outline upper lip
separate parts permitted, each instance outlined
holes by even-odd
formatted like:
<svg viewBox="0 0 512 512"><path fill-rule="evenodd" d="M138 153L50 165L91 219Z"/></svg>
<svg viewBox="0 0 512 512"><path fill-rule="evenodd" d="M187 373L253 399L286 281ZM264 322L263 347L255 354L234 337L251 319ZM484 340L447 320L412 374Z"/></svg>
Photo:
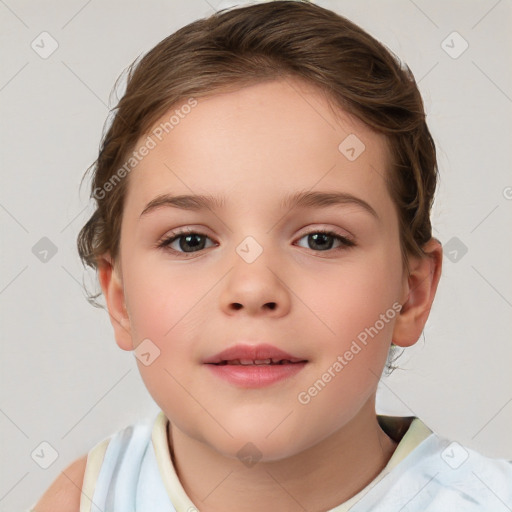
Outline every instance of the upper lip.
<svg viewBox="0 0 512 512"><path fill-rule="evenodd" d="M273 361L286 360L293 362L294 363L307 361L303 358L297 357L277 348L277 347L267 344L250 345L244 344L237 344L222 351L208 358L203 361L204 364L217 364L225 361L244 360L261 360L272 359Z"/></svg>

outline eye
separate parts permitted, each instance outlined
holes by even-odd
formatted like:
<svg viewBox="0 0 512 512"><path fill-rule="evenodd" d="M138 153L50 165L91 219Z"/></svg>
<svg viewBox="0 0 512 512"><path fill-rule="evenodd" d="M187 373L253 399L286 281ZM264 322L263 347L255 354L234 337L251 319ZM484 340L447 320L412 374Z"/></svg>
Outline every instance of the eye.
<svg viewBox="0 0 512 512"><path fill-rule="evenodd" d="M206 248L206 241L210 240L208 236L200 233L189 230L185 230L187 231L175 232L158 243L158 248L168 249L175 253L188 254L200 251Z"/></svg>
<svg viewBox="0 0 512 512"><path fill-rule="evenodd" d="M328 230L315 230L301 237L299 241L305 238L307 239L307 243L312 250L323 252L331 250L335 242L338 242L338 246L333 249L343 249L355 246L354 242L348 238Z"/></svg>
<svg viewBox="0 0 512 512"><path fill-rule="evenodd" d="M169 236L165 238L157 244L157 247L182 255L189 255L215 245L214 242L207 246L207 241L211 239L205 234L189 230L174 232ZM316 230L302 236L299 240L307 239L308 248L316 252L324 252L334 250L342 250L357 245L351 239L328 230ZM333 247L336 242L337 247Z"/></svg>

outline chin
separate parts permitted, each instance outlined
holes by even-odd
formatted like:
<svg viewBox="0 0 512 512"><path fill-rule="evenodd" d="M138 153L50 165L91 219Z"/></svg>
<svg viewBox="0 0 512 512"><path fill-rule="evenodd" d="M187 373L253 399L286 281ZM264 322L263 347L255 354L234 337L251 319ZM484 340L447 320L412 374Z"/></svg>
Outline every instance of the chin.
<svg viewBox="0 0 512 512"><path fill-rule="evenodd" d="M218 453L224 457L238 460L246 466L250 468L257 463L266 463L275 462L286 459L296 454L300 449L294 450L295 447L281 440L279 444L275 443L271 443L263 437L262 439L237 438L229 440L229 443L224 443L220 446L212 446Z"/></svg>
<svg viewBox="0 0 512 512"><path fill-rule="evenodd" d="M219 454L226 458L237 459L249 467L258 462L275 462L295 456L315 444L314 440L308 441L307 439L297 438L296 432L288 431L284 429L280 432L271 430L275 428L275 424L268 429L266 424L264 428L252 428L248 429L246 424L243 429L237 430L228 427L228 430L234 437L222 436L203 440Z"/></svg>

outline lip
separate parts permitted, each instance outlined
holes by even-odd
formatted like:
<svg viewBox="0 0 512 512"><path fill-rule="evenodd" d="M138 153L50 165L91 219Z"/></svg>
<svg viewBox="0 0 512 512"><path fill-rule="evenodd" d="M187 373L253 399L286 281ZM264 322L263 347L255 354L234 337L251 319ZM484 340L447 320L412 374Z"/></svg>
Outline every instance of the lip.
<svg viewBox="0 0 512 512"><path fill-rule="evenodd" d="M291 377L297 374L307 364L307 360L297 357L268 344L250 345L238 344L202 361L214 375L240 387L251 388L256 388L270 385ZM275 361L283 361L279 364L231 364L235 362L262 361L269 359Z"/></svg>
<svg viewBox="0 0 512 512"><path fill-rule="evenodd" d="M297 357L279 349L277 347L267 344L250 345L244 344L239 344L228 348L202 362L206 364L217 364L224 361L243 360L256 360L273 359L288 360L294 362L306 361L303 358Z"/></svg>

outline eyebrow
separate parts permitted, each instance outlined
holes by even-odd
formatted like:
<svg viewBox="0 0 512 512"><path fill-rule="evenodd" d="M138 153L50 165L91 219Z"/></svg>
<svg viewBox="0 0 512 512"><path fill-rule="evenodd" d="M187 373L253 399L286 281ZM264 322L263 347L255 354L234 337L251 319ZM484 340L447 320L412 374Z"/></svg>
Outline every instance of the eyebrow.
<svg viewBox="0 0 512 512"><path fill-rule="evenodd" d="M206 209L221 209L224 205L224 198L219 198L207 195L185 195L173 196L169 194L163 194L156 197L147 204L139 217L141 217L156 209L163 207L171 207L188 210L195 211Z"/></svg>
<svg viewBox="0 0 512 512"><path fill-rule="evenodd" d="M354 205L358 206L369 213L377 219L379 218L374 208L368 203L362 199L348 193L340 192L322 192L314 191L312 192L298 192L287 197L282 201L281 206L288 209L297 208L317 208L326 207L334 205Z"/></svg>
<svg viewBox="0 0 512 512"><path fill-rule="evenodd" d="M294 208L319 208L337 205L354 205L358 206L373 216L377 219L379 218L374 208L365 201L351 194L340 192L331 192L310 191L306 192L298 192L288 196L283 199L280 204L282 208L290 210ZM173 196L169 194L162 194L151 200L145 207L140 216L141 217L156 209L164 207L170 207L187 210L196 211L207 209L211 210L220 209L225 205L225 198L208 195L183 195Z"/></svg>

